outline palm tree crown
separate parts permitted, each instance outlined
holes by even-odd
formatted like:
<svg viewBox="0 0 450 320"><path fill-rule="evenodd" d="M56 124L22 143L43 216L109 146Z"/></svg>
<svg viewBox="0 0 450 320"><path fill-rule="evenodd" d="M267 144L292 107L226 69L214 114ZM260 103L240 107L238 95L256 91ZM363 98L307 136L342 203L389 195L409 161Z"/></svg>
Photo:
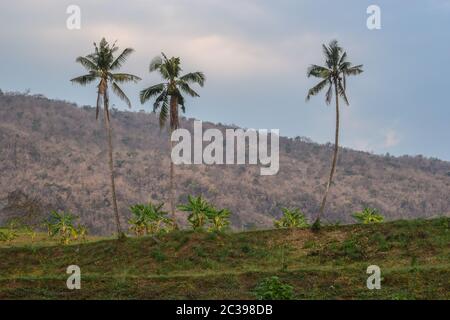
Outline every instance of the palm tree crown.
<svg viewBox="0 0 450 320"><path fill-rule="evenodd" d="M130 107L131 107L130 100L119 86L118 83L133 82L137 82L142 79L134 75L126 73L119 73L113 72L121 67L128 57L134 50L131 48L126 48L116 57L114 57L115 52L120 49L114 43L111 45L103 38L98 45L94 42L95 52L85 56L80 56L75 60L88 70L88 74L77 77L71 80L73 82L84 86L91 83L96 80L98 80L98 94L96 116L98 118L99 111L102 100L107 92L108 82L112 82L111 87L114 93ZM105 111L109 120L109 111L107 107Z"/></svg>
<svg viewBox="0 0 450 320"><path fill-rule="evenodd" d="M149 68L149 72L158 71L165 82L148 87L140 92L140 99L142 104L154 97L156 97L153 107L153 111L160 109L160 126L163 127L170 113L170 129L177 129L179 125L178 114L175 110L169 110L169 97L171 101L175 108L179 105L184 114L185 110L184 98L182 93L186 94L192 97L199 97L199 94L190 87L190 84L196 83L203 87L206 78L202 72L196 72L190 73L180 76L181 71L180 60L179 56L168 59L166 55L162 52L162 57L157 55L151 62Z"/></svg>
<svg viewBox="0 0 450 320"><path fill-rule="evenodd" d="M352 66L352 64L347 61L347 53L343 51L336 40L332 40L329 45L322 45L326 61L325 62L326 66L311 65L308 69L307 74L308 77L314 77L322 79L318 84L309 90L306 100L310 100L311 96L315 96L327 86L328 88L325 96L327 105L331 103L333 95L333 85L336 86L339 96L343 98L346 104L350 105L346 93L346 76L358 75L364 71L362 69L363 65Z"/></svg>

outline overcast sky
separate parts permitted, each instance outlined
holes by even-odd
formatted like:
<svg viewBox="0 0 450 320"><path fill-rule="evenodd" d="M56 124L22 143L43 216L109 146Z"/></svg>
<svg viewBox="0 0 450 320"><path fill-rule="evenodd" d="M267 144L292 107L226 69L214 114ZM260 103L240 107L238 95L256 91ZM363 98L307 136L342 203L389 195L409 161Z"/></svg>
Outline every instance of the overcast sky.
<svg viewBox="0 0 450 320"><path fill-rule="evenodd" d="M336 38L348 52L349 60L356 64L364 64L365 73L348 81L349 107L343 107L342 124L342 145L356 149L397 155L420 154L450 160L450 0L373 0L324 1L320 0L251 1L247 0L165 0L151 1L73 0L7 1L0 2L0 62L0 88L5 91L30 89L32 93L41 93L49 97L72 101L82 105L95 105L95 86L80 87L70 84L69 79L82 74L85 70L74 62L77 56L91 53L93 41L99 41L103 36L112 41L117 40L120 48L131 47L136 50L122 70L144 78L139 84L124 86L133 103L133 110L151 110L151 106L140 106L137 91L160 80L156 74L150 75L147 70L150 59L162 51L171 56L181 56L184 72L203 70L208 78L205 87L199 90L200 99L188 99L186 116L205 120L254 128L280 129L281 136L305 136L323 144L334 139L334 108L325 106L323 94L305 103L307 89L315 84L317 80L305 78L309 63L323 64L321 44ZM368 30L366 8L374 3L381 8L382 30ZM67 30L68 5L78 5L81 9L81 30ZM122 109L123 103L113 98L113 103Z"/></svg>

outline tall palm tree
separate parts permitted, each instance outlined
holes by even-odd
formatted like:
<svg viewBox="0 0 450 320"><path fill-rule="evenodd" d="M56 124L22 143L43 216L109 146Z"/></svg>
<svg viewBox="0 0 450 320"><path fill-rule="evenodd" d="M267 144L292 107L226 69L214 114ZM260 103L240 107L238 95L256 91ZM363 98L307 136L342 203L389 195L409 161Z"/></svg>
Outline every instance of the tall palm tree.
<svg viewBox="0 0 450 320"><path fill-rule="evenodd" d="M121 228L117 203L114 171L113 162L113 154L112 135L110 122L109 101L109 96L108 91L110 85L113 92L131 108L131 104L129 99L118 84L128 82L137 82L142 79L134 75L125 73L116 73L115 71L119 69L134 50L131 48L127 48L120 53L116 58L114 54L119 49L114 42L111 46L103 37L99 44L94 43L95 52L85 56L80 56L75 60L88 70L87 74L72 79L71 82L84 86L98 80L97 93L96 120L98 119L99 111L103 102L105 128L107 132L110 179L112 199L118 236L120 238L124 236Z"/></svg>
<svg viewBox="0 0 450 320"><path fill-rule="evenodd" d="M325 61L326 66L311 65L308 69L307 74L308 78L312 76L322 80L309 90L306 99L308 102L311 97L316 95L328 86L325 96L325 100L327 104L331 103L333 96L333 88L335 97L336 113L335 140L334 151L331 169L323 198L321 204L320 209L314 224L315 228L320 225L320 219L324 211L328 194L333 178L335 171L338 154L339 142L339 97L341 97L348 106L349 104L346 92L346 77L361 74L363 65L359 65L353 66L347 59L347 53L339 45L337 41L333 40L328 45L322 44Z"/></svg>
<svg viewBox="0 0 450 320"><path fill-rule="evenodd" d="M153 112L160 110L159 117L159 123L161 128L165 126L168 116L170 132L169 141L172 150L173 144L170 140L171 133L179 127L179 106L184 113L185 111L185 100L182 93L192 97L199 97L199 94L189 86L196 83L203 87L206 78L202 72L196 72L190 73L180 76L181 70L180 57L173 57L169 59L163 52L162 55L154 58L151 62L149 68L149 72L158 71L165 82L148 87L140 92L140 98L142 105L153 97L156 97L153 106ZM173 220L176 226L175 215L174 192L174 165L172 159L170 162L170 209Z"/></svg>

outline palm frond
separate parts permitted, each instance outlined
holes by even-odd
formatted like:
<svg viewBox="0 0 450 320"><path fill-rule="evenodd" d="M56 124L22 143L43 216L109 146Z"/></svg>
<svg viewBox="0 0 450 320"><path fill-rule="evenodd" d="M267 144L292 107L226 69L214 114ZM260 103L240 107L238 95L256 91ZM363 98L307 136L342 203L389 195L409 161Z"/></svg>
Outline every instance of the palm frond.
<svg viewBox="0 0 450 320"><path fill-rule="evenodd" d="M84 86L96 80L97 76L95 73L91 72L91 73L74 78L70 80L72 83L76 83L81 85Z"/></svg>
<svg viewBox="0 0 450 320"><path fill-rule="evenodd" d="M333 96L333 85L331 81L329 81L329 87L325 96L325 100L328 105L330 104Z"/></svg>
<svg viewBox="0 0 450 320"><path fill-rule="evenodd" d="M140 100L142 104L143 104L150 99L150 98L159 94L164 91L165 86L163 83L159 83L161 84L154 85L145 89L140 92Z"/></svg>
<svg viewBox="0 0 450 320"><path fill-rule="evenodd" d="M362 67L364 66L362 65L359 65L355 66L348 68L343 71L345 74L346 75L357 75L362 73L363 71Z"/></svg>
<svg viewBox="0 0 450 320"><path fill-rule="evenodd" d="M156 112L161 106L161 105L163 102L168 100L168 95L167 90L164 90L155 100L155 101L153 105L153 112Z"/></svg>
<svg viewBox="0 0 450 320"><path fill-rule="evenodd" d="M90 59L92 58L86 57L81 56L77 58L76 57L76 62L79 63L89 71L93 71L98 70L98 67L95 62Z"/></svg>
<svg viewBox="0 0 450 320"><path fill-rule="evenodd" d="M167 120L169 112L169 105L168 100L166 95L166 98L162 101L161 108L159 116L159 122L160 128L163 128Z"/></svg>
<svg viewBox="0 0 450 320"><path fill-rule="evenodd" d="M199 94L192 89L185 81L179 80L177 82L177 86L185 93L191 96L192 97L199 97Z"/></svg>
<svg viewBox="0 0 450 320"><path fill-rule="evenodd" d="M178 103L181 107L182 112L185 113L186 109L185 110L184 98L181 94L181 93L178 92L177 99Z"/></svg>
<svg viewBox="0 0 450 320"><path fill-rule="evenodd" d="M347 106L348 104L349 106L349 102L347 97L346 92L341 81L338 81L337 83L338 89L338 93L343 99Z"/></svg>
<svg viewBox="0 0 450 320"><path fill-rule="evenodd" d="M159 56L157 56L153 58L149 66L149 72L152 72L158 69L159 69L162 64L162 58Z"/></svg>
<svg viewBox="0 0 450 320"><path fill-rule="evenodd" d="M202 88L204 85L204 83L206 79L204 73L202 72L192 72L194 73L189 73L182 76L180 79L188 83L198 83Z"/></svg>
<svg viewBox="0 0 450 320"><path fill-rule="evenodd" d="M110 70L114 70L120 68L130 54L134 52L134 49L130 48L127 48L123 50L123 51L114 61L110 66ZM113 49L111 51L113 52L118 49L118 48L113 45Z"/></svg>
<svg viewBox="0 0 450 320"><path fill-rule="evenodd" d="M117 84L118 83L114 82L112 84L112 89L115 94L123 101L126 103L129 108L131 108L131 103L129 99L123 91Z"/></svg>
<svg viewBox="0 0 450 320"><path fill-rule="evenodd" d="M347 54L345 51L341 56L338 64L340 65L347 62L346 60L347 58Z"/></svg>
<svg viewBox="0 0 450 320"><path fill-rule="evenodd" d="M324 55L326 59L327 60L331 60L331 51L329 47L327 45L323 44L322 45L322 50Z"/></svg>
<svg viewBox="0 0 450 320"><path fill-rule="evenodd" d="M331 53L331 62L333 66L337 66L339 63L340 57L343 50L342 49L339 45L337 41L338 40L332 40L329 45L329 49Z"/></svg>
<svg viewBox="0 0 450 320"><path fill-rule="evenodd" d="M110 78L114 81L118 83L131 82L137 83L137 82L141 80L141 78L137 76L131 74L123 73L113 73L115 74L110 74Z"/></svg>
<svg viewBox="0 0 450 320"><path fill-rule="evenodd" d="M331 72L328 68L322 66L314 65L314 64L310 66L307 71L307 77L311 77L311 76L324 79L328 77L330 77L329 76Z"/></svg>
<svg viewBox="0 0 450 320"><path fill-rule="evenodd" d="M330 80L326 79L319 82L319 83L309 90L307 95L306 100L309 101L311 97L316 95L326 86L329 81Z"/></svg>

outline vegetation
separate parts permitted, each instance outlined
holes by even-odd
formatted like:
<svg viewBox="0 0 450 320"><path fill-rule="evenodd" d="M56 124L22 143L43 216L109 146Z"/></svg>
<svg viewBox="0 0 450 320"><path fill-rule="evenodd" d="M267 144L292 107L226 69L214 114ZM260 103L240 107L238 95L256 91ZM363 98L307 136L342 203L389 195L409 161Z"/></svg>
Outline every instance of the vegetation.
<svg viewBox="0 0 450 320"><path fill-rule="evenodd" d="M188 73L184 75L180 75L181 71L181 62L179 57L172 57L169 60L163 52L162 57L158 56L151 61L149 68L149 72L158 71L165 82L148 87L140 92L140 98L142 105L155 96L155 101L153 105L154 112L159 111L159 121L160 127L163 127L169 117L169 126L170 130L169 143L172 150L173 144L170 138L172 132L179 127L179 105L183 113L185 112L185 100L183 94L186 94L192 97L199 97L199 94L190 87L190 84L199 84L202 88L206 79L202 72L198 72ZM174 173L174 165L170 157L170 208L173 220L176 224L175 215Z"/></svg>
<svg viewBox="0 0 450 320"><path fill-rule="evenodd" d="M213 207L208 213L208 219L210 223L209 231L215 232L219 232L223 231L228 228L228 227L230 223L229 218L231 214L231 212L227 209L221 209L219 210Z"/></svg>
<svg viewBox="0 0 450 320"><path fill-rule="evenodd" d="M275 220L273 225L277 228L305 228L309 227L309 225L304 214L297 208L282 208L283 215L279 220Z"/></svg>
<svg viewBox="0 0 450 320"><path fill-rule="evenodd" d="M128 238L121 242L105 238L88 239L86 243L75 242L71 245L62 247L44 235L38 234L35 242L31 243L29 236L19 231L19 237L9 243L0 243L0 299L255 299L255 289L267 279L276 276L282 284L293 287L293 299L449 299L450 265L450 218L399 221L368 225L323 226L320 235L307 229L281 229L233 233L201 233L189 231L179 231L158 235L159 243L151 237ZM68 276L65 272L66 268L75 262L82 269L82 290L67 290L65 283ZM380 290L367 290L367 267L374 264L381 268L382 281ZM284 246L284 261L286 268L280 269L282 246Z"/></svg>
<svg viewBox="0 0 450 320"><path fill-rule="evenodd" d="M201 196L195 197L188 195L188 203L184 205L178 205L178 209L185 212L188 212L189 214L187 219L193 229L196 230L203 229L207 222L208 216L213 209L211 205L205 200Z"/></svg>
<svg viewBox="0 0 450 320"><path fill-rule="evenodd" d="M277 276L273 276L264 279L259 283L255 289L255 295L258 300L290 300L294 298L293 290L292 286L288 284L284 284Z"/></svg>
<svg viewBox="0 0 450 320"><path fill-rule="evenodd" d="M130 207L131 212L133 213L133 217L129 220L130 228L137 236L148 235L154 235L158 234L162 232L167 232L171 230L173 226L173 221L166 217L167 212L162 210L164 203L156 205L151 202L147 204L137 204Z"/></svg>
<svg viewBox="0 0 450 320"><path fill-rule="evenodd" d="M75 226L74 222L76 218L73 214L64 212L52 211L49 218L46 223L49 237L54 237L60 239L62 244L67 245L72 241L80 239L85 240L87 232L87 228L81 225Z"/></svg>
<svg viewBox="0 0 450 320"><path fill-rule="evenodd" d="M119 49L114 42L111 46L103 37L98 46L94 42L95 52L85 56L81 56L76 59L76 62L80 63L89 73L72 79L71 82L84 86L98 80L98 85L96 111L96 119L98 119L99 110L103 101L104 118L105 128L107 132L108 140L108 154L111 190L112 200L118 237L123 237L123 232L121 228L117 202L114 168L113 163L113 154L112 135L110 121L109 98L109 86L110 84L113 92L131 108L131 104L129 99L118 84L129 82L139 82L140 78L132 74L115 72L125 63L129 55L133 52L133 48L125 48L116 58L114 55Z"/></svg>
<svg viewBox="0 0 450 320"><path fill-rule="evenodd" d="M335 97L336 115L335 139L333 159L330 172L325 191L320 208L313 226L316 228L320 225L320 219L324 211L329 190L332 183L337 161L339 145L339 127L340 123L339 116L339 97L341 97L348 106L349 104L346 91L346 77L357 75L363 72L362 65L353 66L347 59L347 53L339 46L338 41L332 40L328 46L323 44L323 52L325 56L325 62L326 66L311 65L306 73L308 77L313 76L322 80L308 91L307 100L321 92L324 88L328 87L325 97L326 104L331 104L333 96L333 88Z"/></svg>
<svg viewBox="0 0 450 320"><path fill-rule="evenodd" d="M5 242L9 243L18 237L18 234L13 223L10 223L7 228L6 228L2 230L0 228L0 242Z"/></svg>
<svg viewBox="0 0 450 320"><path fill-rule="evenodd" d="M362 212L357 212L352 215L358 223L367 224L377 223L381 223L384 221L384 217L379 213L377 209L369 208L365 208Z"/></svg>
<svg viewBox="0 0 450 320"><path fill-rule="evenodd" d="M210 225L208 229L210 231L219 232L224 230L229 224L229 217L231 213L228 209L218 209L204 199L203 200L202 196L194 197L188 194L188 203L184 205L179 205L178 209L185 212L188 212L189 214L187 219L193 230L203 230L205 226L209 223Z"/></svg>

